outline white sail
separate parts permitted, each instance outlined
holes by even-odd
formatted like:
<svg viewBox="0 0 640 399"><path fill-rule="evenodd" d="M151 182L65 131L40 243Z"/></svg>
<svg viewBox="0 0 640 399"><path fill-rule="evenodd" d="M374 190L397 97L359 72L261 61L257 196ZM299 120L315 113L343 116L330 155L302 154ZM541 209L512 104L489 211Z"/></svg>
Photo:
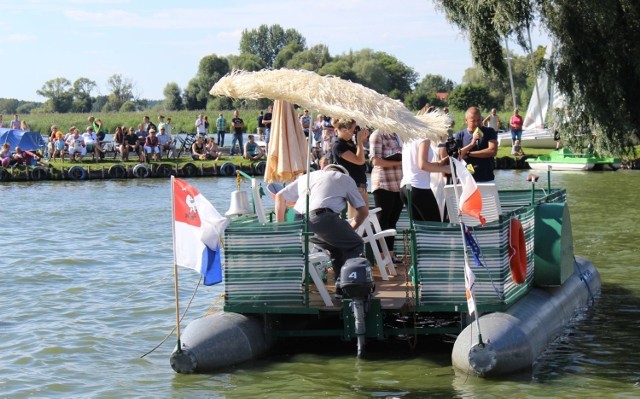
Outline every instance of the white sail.
<svg viewBox="0 0 640 399"><path fill-rule="evenodd" d="M555 109L564 108L564 97L557 88L556 84L549 81L549 77L543 67L538 74L538 78L536 82L538 93L536 93L536 88L534 87L524 120L521 127L523 131L539 129L544 129L546 125L550 125L545 122L549 111L549 104L552 104L552 113ZM544 60L550 60L553 49L553 45L548 45L544 55Z"/></svg>

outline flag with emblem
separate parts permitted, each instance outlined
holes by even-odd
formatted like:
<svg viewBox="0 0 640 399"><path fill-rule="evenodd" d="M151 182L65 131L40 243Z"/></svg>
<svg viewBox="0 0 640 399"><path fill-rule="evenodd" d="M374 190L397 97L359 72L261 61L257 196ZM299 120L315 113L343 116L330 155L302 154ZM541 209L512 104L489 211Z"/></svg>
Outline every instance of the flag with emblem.
<svg viewBox="0 0 640 399"><path fill-rule="evenodd" d="M476 307L474 295L475 275L471 269L467 262L465 262L465 268L464 266L465 276L465 287L468 310L469 315L473 316L476 311Z"/></svg>
<svg viewBox="0 0 640 399"><path fill-rule="evenodd" d="M209 201L195 188L184 181L172 176L174 243L174 257L177 265L195 270L203 275L205 285L212 285L222 282L222 270L219 243L219 239L229 222L225 217L221 215Z"/></svg>

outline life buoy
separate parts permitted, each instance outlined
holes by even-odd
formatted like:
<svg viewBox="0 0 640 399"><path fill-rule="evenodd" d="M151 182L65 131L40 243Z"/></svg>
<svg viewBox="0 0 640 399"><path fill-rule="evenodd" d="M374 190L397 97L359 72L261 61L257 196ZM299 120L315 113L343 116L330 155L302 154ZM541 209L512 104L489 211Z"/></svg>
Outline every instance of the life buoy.
<svg viewBox="0 0 640 399"><path fill-rule="evenodd" d="M68 177L73 180L81 180L86 178L86 173L85 169L80 166L75 166L71 167L68 172Z"/></svg>
<svg viewBox="0 0 640 399"><path fill-rule="evenodd" d="M265 161L261 161L254 165L254 173L257 175L263 176L266 170L266 163Z"/></svg>
<svg viewBox="0 0 640 399"><path fill-rule="evenodd" d="M510 219L509 236L509 261L512 280L518 285L523 283L526 281L527 271L527 257L525 237L521 222L515 218Z"/></svg>
<svg viewBox="0 0 640 399"><path fill-rule="evenodd" d="M172 175L173 174L173 170L171 166L172 165L164 164L159 164L156 170L156 175L162 177L168 177Z"/></svg>
<svg viewBox="0 0 640 399"><path fill-rule="evenodd" d="M12 176L11 172L4 168L0 168L0 181L6 182L11 180Z"/></svg>
<svg viewBox="0 0 640 399"><path fill-rule="evenodd" d="M138 178L145 178L149 177L150 173L150 170L146 164L137 164L133 169L133 175Z"/></svg>
<svg viewBox="0 0 640 399"><path fill-rule="evenodd" d="M47 171L44 167L40 166L35 166L31 171L31 179L34 180L42 180L46 178L47 176Z"/></svg>
<svg viewBox="0 0 640 399"><path fill-rule="evenodd" d="M192 163L186 163L182 168L182 170L183 176L187 177L191 177L195 175L197 171L197 167Z"/></svg>
<svg viewBox="0 0 640 399"><path fill-rule="evenodd" d="M115 164L110 167L108 171L108 175L110 178L117 179L123 179L127 177L127 172L126 168L122 165Z"/></svg>
<svg viewBox="0 0 640 399"><path fill-rule="evenodd" d="M223 176L234 176L236 173L236 165L230 162L227 162L220 166L220 175Z"/></svg>

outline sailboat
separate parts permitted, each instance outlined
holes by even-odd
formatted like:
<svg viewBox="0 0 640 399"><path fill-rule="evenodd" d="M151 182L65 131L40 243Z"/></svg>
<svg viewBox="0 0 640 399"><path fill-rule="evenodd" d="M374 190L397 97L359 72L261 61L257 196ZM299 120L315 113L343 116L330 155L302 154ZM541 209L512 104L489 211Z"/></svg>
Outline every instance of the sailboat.
<svg viewBox="0 0 640 399"><path fill-rule="evenodd" d="M523 123L523 128L521 145L526 148L556 148L553 129L547 128L547 123L546 119L548 114L554 114L554 110L564 108L565 101L564 96L557 90L556 85L551 83L545 70L542 67L538 75L536 85L532 94ZM498 140L499 146L512 146L511 134L508 130L507 132L498 134ZM552 52L552 46L548 46L544 58L549 60ZM549 105L552 104L552 109L549 113Z"/></svg>

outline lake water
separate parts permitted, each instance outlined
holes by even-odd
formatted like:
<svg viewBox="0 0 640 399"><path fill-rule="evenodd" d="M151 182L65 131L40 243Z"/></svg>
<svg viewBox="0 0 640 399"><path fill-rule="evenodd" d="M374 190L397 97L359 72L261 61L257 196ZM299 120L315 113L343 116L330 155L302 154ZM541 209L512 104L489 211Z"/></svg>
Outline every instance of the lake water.
<svg viewBox="0 0 640 399"><path fill-rule="evenodd" d="M160 343L175 325L169 180L82 181L56 181L32 183L0 183L0 204L3 211L2 269L0 284L0 397L17 398L47 397L240 398L264 397L403 398L620 397L640 397L640 360L636 351L640 344L640 255L637 230L640 222L636 191L640 184L640 172L622 171L554 174L552 185L568 189L576 253L591 260L599 269L603 282L602 296L595 309L589 310L538 361L532 371L500 381L488 381L453 373L448 348L422 337L413 352L405 342L369 345L376 361L354 359L354 344L330 350L319 341L308 346L292 346L270 358L211 375L181 375L173 372L168 360L175 343L175 336L144 358L139 358ZM235 187L235 179L205 178L189 180L223 213L228 208L229 194ZM200 287L182 325L202 315L221 294L220 286ZM529 188L524 171L500 171L496 179L500 188ZM183 311L196 285L199 275L187 269L180 269L181 305ZM546 187L546 175L539 184Z"/></svg>

